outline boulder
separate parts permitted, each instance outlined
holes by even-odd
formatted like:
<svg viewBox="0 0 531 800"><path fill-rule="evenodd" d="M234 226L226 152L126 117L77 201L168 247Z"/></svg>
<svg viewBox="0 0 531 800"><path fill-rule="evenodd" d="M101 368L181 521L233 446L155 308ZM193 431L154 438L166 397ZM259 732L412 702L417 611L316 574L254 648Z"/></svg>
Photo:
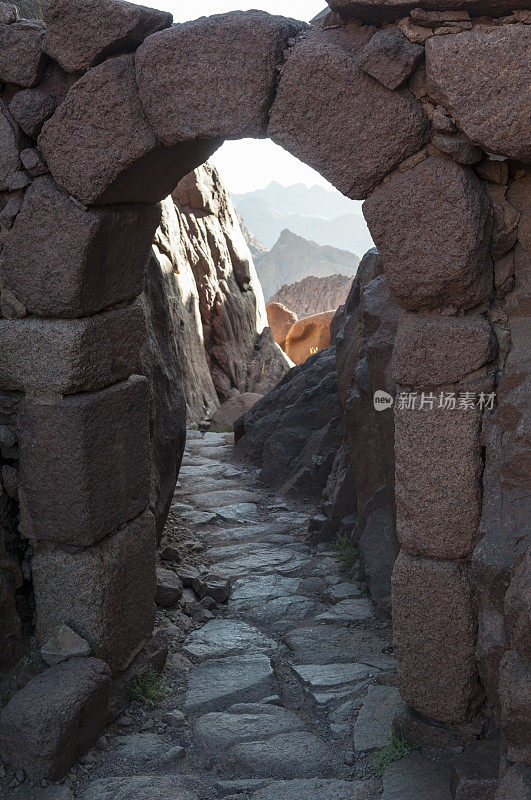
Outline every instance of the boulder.
<svg viewBox="0 0 531 800"><path fill-rule="evenodd" d="M20 482L22 529L27 537L37 544L61 544L79 548L91 545L108 535L143 511L149 503L149 483L150 447L148 422L149 388L146 378L135 375L127 380L97 392L72 395L49 402L26 399L19 409Z"/></svg>
<svg viewBox="0 0 531 800"><path fill-rule="evenodd" d="M46 58L42 50L43 39L45 30L44 24L36 20L22 19L8 25L0 25L0 81L24 88L30 88L36 85L43 76L46 63Z"/></svg>
<svg viewBox="0 0 531 800"><path fill-rule="evenodd" d="M414 71L424 55L424 50L422 46L411 42L398 28L387 28L377 32L361 52L359 62L363 71L375 78L384 86L393 91L406 81Z"/></svg>
<svg viewBox="0 0 531 800"><path fill-rule="evenodd" d="M359 64L360 52L374 31L373 27L351 27L312 32L297 43L282 70L280 83L271 113L268 135L278 144L318 171L347 196L361 200L392 170L423 146L427 131L427 120L421 104L407 89L401 88L393 92L363 72ZM345 85L356 85L356 92L344 93Z"/></svg>
<svg viewBox="0 0 531 800"><path fill-rule="evenodd" d="M176 606L180 599L183 593L183 584L177 575L171 570L160 567L156 571L156 581L155 602L162 607L169 608Z"/></svg>
<svg viewBox="0 0 531 800"><path fill-rule="evenodd" d="M45 12L46 30L43 48L66 72L80 72L85 71L115 54L135 49L148 35L172 25L172 17L169 13L119 0L52 0Z"/></svg>
<svg viewBox="0 0 531 800"><path fill-rule="evenodd" d="M218 603L222 603L226 601L230 594L230 580L227 576L213 572L210 572L205 575L201 575L192 580L192 586L195 591L201 598L210 597Z"/></svg>
<svg viewBox="0 0 531 800"><path fill-rule="evenodd" d="M275 389L260 400L242 417L235 423L235 437L239 451L262 466L262 477L266 483L288 493L319 496L325 484L341 441L340 409L337 393L337 382L334 347L313 355L304 363L291 370Z"/></svg>
<svg viewBox="0 0 531 800"><path fill-rule="evenodd" d="M245 392L244 394L236 393L223 403L219 409L215 412L210 421L211 425L211 429L216 429L229 428L234 425L234 422L252 408L264 395L252 392Z"/></svg>
<svg viewBox="0 0 531 800"><path fill-rule="evenodd" d="M330 325L336 311L328 311L299 320L293 324L287 335L285 345L286 354L296 364L301 364L311 355L330 347Z"/></svg>
<svg viewBox="0 0 531 800"><path fill-rule="evenodd" d="M142 292L145 266L154 233L160 217L160 210L154 206L134 206L92 210L83 209L59 189L48 176L35 180L26 193L22 207L2 252L2 267L3 283L25 306L30 314L41 316L64 317L85 316L134 297ZM28 262L34 265L32 270L27 269Z"/></svg>
<svg viewBox="0 0 531 800"><path fill-rule="evenodd" d="M305 25L280 17L276 17L261 11L235 12L219 14L178 25L149 37L138 50L136 56L136 78L145 112L159 141L168 148L178 143L265 135L269 109L274 97L278 66L282 61L289 37L296 34Z"/></svg>
<svg viewBox="0 0 531 800"><path fill-rule="evenodd" d="M157 530L157 537L160 541L173 496L184 450L186 434L186 405L181 364L180 340L182 335L180 313L189 300L175 291L175 275L172 268L167 268L165 259L153 249L148 262L142 300L148 336L141 349L140 357L143 374L148 378L150 399L151 492L150 507L155 517ZM188 356L193 359L193 351Z"/></svg>
<svg viewBox="0 0 531 800"><path fill-rule="evenodd" d="M62 779L76 759L87 751L104 734L111 679L109 668L103 661L93 658L76 658L52 667L31 680L13 696L0 714L0 754L2 759L15 769L22 769L30 779L35 781Z"/></svg>
<svg viewBox="0 0 531 800"><path fill-rule="evenodd" d="M395 652L398 660L397 685L404 700L417 711L423 715L442 722L461 723L470 721L484 697L478 679L475 661L476 618L472 601L466 565L459 562L418 558L402 550L395 564L392 580L393 623Z"/></svg>
<svg viewBox="0 0 531 800"><path fill-rule="evenodd" d="M160 201L172 191L181 178L207 159L219 145L219 141L206 143L197 141L173 148L162 147L157 140L145 115L138 94L135 76L133 55L124 55L111 59L92 69L72 86L66 98L51 119L46 122L39 137L39 145L54 178L61 188L85 204L148 203Z"/></svg>
<svg viewBox="0 0 531 800"><path fill-rule="evenodd" d="M86 641L66 625L60 625L51 635L41 648L41 654L44 660L48 665L52 665L60 663L74 657L86 657L90 655L90 647Z"/></svg>
<svg viewBox="0 0 531 800"><path fill-rule="evenodd" d="M27 89L17 93L11 101L9 105L10 112L22 130L33 139L37 139L43 124L48 119L54 114L57 106L57 102L49 93L34 89Z"/></svg>
<svg viewBox="0 0 531 800"><path fill-rule="evenodd" d="M1 2L0 5L0 24L10 24L17 21L19 19L19 15L17 7L13 4Z"/></svg>
<svg viewBox="0 0 531 800"><path fill-rule="evenodd" d="M398 384L415 387L436 386L455 383L492 361L497 353L497 343L492 329L487 320L480 316L471 316L455 318L445 317L424 317L405 312L401 317L393 352L393 371L395 380Z"/></svg>
<svg viewBox="0 0 531 800"><path fill-rule="evenodd" d="M276 343L285 350L286 337L289 331L298 318L297 314L280 302L274 302L270 301L266 306L267 317L269 325Z"/></svg>
<svg viewBox="0 0 531 800"><path fill-rule="evenodd" d="M472 30L449 36L434 36L426 44L426 74L428 94L451 113L459 127L473 143L480 145L486 151L525 161L531 159L531 115L526 112L529 106L526 88L531 81L531 68L529 58L531 43L531 31L527 25L510 25L497 28ZM492 64L496 64L496 70L492 72Z"/></svg>
<svg viewBox="0 0 531 800"><path fill-rule="evenodd" d="M495 800L527 800L531 792L531 766L520 763L509 768L501 780L495 796Z"/></svg>
<svg viewBox="0 0 531 800"><path fill-rule="evenodd" d="M449 306L464 309L471 308L485 302L491 293L491 265L488 256L488 247L491 230L489 203L479 181L472 172L440 156L432 155L405 172L394 175L373 193L364 204L363 211L381 257L390 290L401 305L408 310L423 311ZM432 258L435 251L438 255L437 259Z"/></svg>
<svg viewBox="0 0 531 800"><path fill-rule="evenodd" d="M282 304L292 311L295 315L295 319L310 316L331 310L335 310L344 304L349 293L353 277L346 274L334 274L334 275L318 277L313 274L295 283L284 285L271 297L268 306Z"/></svg>
<svg viewBox="0 0 531 800"><path fill-rule="evenodd" d="M495 15L510 14L514 9L527 7L527 0L330 0L328 4L332 10L347 18L354 17L366 22L379 23L385 20L399 19L420 6L427 11L442 12L449 10L459 14L465 9L475 15Z"/></svg>
<svg viewBox="0 0 531 800"><path fill-rule="evenodd" d="M531 716L531 670L528 659L512 650L508 650L501 661L499 668L499 691L501 711L501 725L503 733L510 746L528 747L529 743L529 720Z"/></svg>
<svg viewBox="0 0 531 800"><path fill-rule="evenodd" d="M147 511L98 544L78 552L70 553L60 549L39 551L32 558L32 569L36 602L36 627L38 640L44 645L57 627L66 624L89 644L93 653L107 662L114 674L124 670L143 647L151 635L155 614L155 527L152 515Z"/></svg>

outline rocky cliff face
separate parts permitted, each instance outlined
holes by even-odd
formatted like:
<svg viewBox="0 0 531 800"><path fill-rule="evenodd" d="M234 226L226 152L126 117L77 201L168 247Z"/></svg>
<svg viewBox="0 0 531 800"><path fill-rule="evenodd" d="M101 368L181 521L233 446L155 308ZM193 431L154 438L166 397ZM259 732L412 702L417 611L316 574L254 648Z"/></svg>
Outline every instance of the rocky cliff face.
<svg viewBox="0 0 531 800"><path fill-rule="evenodd" d="M277 242L270 251L256 257L256 266L266 299L268 299L285 284L301 280L310 275L317 276L328 276L340 273L352 277L355 273L360 259L352 253L329 246L322 246L296 235L286 228L281 234Z"/></svg>
<svg viewBox="0 0 531 800"><path fill-rule="evenodd" d="M284 285L270 297L269 303L281 303L296 314L300 318L331 310L336 310L340 305L344 304L351 288L352 278L346 275L337 274L324 277L309 276L295 283Z"/></svg>
<svg viewBox="0 0 531 800"><path fill-rule="evenodd" d="M190 266L197 289L197 299L201 322L203 345L213 385L220 401L224 402L233 391L266 393L276 385L290 367L290 363L275 342L268 327L263 294L248 247L246 243L228 193L222 184L218 172L207 163L184 178L173 193L178 227L178 250L174 266L178 273ZM184 353L184 380L191 386L197 383L193 371L188 381L186 362L193 357ZM205 392L207 398L211 398L211 388L207 380ZM195 305L195 295L189 299L190 308Z"/></svg>

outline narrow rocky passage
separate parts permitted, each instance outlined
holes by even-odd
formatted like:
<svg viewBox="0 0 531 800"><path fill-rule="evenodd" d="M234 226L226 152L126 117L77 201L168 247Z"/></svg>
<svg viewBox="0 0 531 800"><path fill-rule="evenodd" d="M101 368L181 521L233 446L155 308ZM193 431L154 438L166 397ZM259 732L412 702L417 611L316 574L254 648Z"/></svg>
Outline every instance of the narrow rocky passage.
<svg viewBox="0 0 531 800"><path fill-rule="evenodd" d="M312 549L306 541L311 506L277 497L262 486L256 471L235 461L231 434L191 433L160 553L157 596L159 606L155 639L167 638L170 651L163 673L166 694L152 704L133 700L94 749L73 768L59 794L49 794L56 800L213 800L220 797L259 800L368 800L381 797L382 782L371 770L375 750L389 741L392 719L402 704L394 684L395 661L391 653L389 624L376 618L365 586L356 580L357 568L343 567L333 546L321 544ZM432 791L435 778L427 761L422 780L427 791ZM413 800L418 794L392 793L392 779L383 797ZM424 793L417 797L449 797Z"/></svg>

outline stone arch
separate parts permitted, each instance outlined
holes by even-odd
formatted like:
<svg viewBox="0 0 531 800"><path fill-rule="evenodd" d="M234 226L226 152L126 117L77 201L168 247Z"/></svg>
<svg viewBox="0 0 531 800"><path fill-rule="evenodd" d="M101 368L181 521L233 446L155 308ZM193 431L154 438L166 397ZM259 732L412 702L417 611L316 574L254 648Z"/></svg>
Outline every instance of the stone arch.
<svg viewBox="0 0 531 800"><path fill-rule="evenodd" d="M154 11L128 11L114 23L121 34L90 28L92 35L80 39L75 3L54 0L41 50L36 51L33 75L9 76L13 86L38 85L48 56L75 75L70 90L43 127L32 153L33 177L2 251L2 299L12 304L1 322L7 346L0 365L0 385L25 396L19 407L21 529L32 543L38 634L42 638L59 622L79 615L92 648L117 673L126 668L148 638L152 625L154 522L149 506L148 401L145 380L134 373L143 332L135 297L141 292L143 269L158 221L156 203L228 138L269 137L318 170L348 197L364 199L367 221L380 252L391 291L404 309L393 364L400 387L417 391L491 391L497 347L486 313L495 291L512 278L511 269L500 284L493 269L514 247L518 220L496 190L501 161L483 159L482 148L523 162L529 157L520 128L509 117L492 126L488 118L499 93L485 51L502 61L501 77L523 53L529 29L518 21L487 31L468 23L449 36L428 36L425 49L407 12L419 4L425 15L453 3L401 3L399 13L388 3L333 1L330 7L343 14L315 27L260 12L236 12L172 27ZM484 698L475 657L477 620L470 580L470 558L479 539L482 464L481 412L463 408L450 415L428 406L420 412L396 408L396 435L398 532L402 550L394 570L393 599L400 688L406 701L422 714L444 722L467 723ZM474 53L464 100L459 60L465 50ZM521 81L504 87L516 107L520 100ZM394 21L405 18L400 27L379 28L382 17ZM62 582L61 601L53 596L54 583ZM427 83L417 66L425 55ZM512 4L499 2L495 13L501 15ZM472 165L482 159L483 181ZM512 40L511 57L499 39Z"/></svg>

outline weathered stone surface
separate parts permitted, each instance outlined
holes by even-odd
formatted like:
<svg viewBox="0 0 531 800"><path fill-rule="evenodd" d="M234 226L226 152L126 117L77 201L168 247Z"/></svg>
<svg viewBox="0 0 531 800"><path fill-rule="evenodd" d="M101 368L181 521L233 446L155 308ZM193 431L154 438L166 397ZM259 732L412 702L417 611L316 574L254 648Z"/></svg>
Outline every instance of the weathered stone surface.
<svg viewBox="0 0 531 800"><path fill-rule="evenodd" d="M145 324L142 309L139 302L121 308L76 320L43 320L31 317L13 320L0 319L0 335L5 345L0 352L0 382L5 389L64 394L101 389L110 384L126 379L138 369L140 349L145 339Z"/></svg>
<svg viewBox="0 0 531 800"><path fill-rule="evenodd" d="M57 629L53 631L50 637L44 644L41 649L41 654L44 660L47 664L52 665L60 663L74 657L86 657L90 655L90 647L87 642L66 625L60 625Z"/></svg>
<svg viewBox="0 0 531 800"><path fill-rule="evenodd" d="M148 379L150 391L151 492L150 507L155 517L159 543L172 499L182 458L186 435L186 405L183 382L180 345L182 318L179 314L188 303L188 297L177 293L173 268L162 257L158 258L153 250L147 266L143 294L140 300L143 306L148 336L140 351L141 371Z"/></svg>
<svg viewBox="0 0 531 800"><path fill-rule="evenodd" d="M474 654L475 648L476 621L471 596L466 566L455 562L430 560L412 556L402 550L395 564L392 581L392 590L395 652L398 660L397 684L403 699L420 713L439 721L458 723L468 721L483 697L478 681Z"/></svg>
<svg viewBox="0 0 531 800"><path fill-rule="evenodd" d="M426 759L417 753L412 753L406 757L391 764L387 769L383 778L383 793L380 800L409 800L415 798L429 798L429 800L451 800L450 787L450 769L442 764Z"/></svg>
<svg viewBox="0 0 531 800"><path fill-rule="evenodd" d="M400 400L395 411L395 434L397 529L399 541L410 553L431 558L461 558L470 555L479 538L478 527L480 516L480 483L483 466L479 436L481 416L476 407L465 409L439 409L435 400L433 410L429 407L410 409L400 408Z"/></svg>
<svg viewBox="0 0 531 800"><path fill-rule="evenodd" d="M181 598L183 591L183 585L179 577L171 570L160 567L156 571L156 581L155 602L159 605L165 607L174 607Z"/></svg>
<svg viewBox="0 0 531 800"><path fill-rule="evenodd" d="M0 715L0 751L2 759L17 769L23 769L32 780L55 780L64 776L75 760L93 745L105 730L107 706L110 687L110 671L106 664L97 659L78 658L55 666L34 678L21 690L15 694Z"/></svg>
<svg viewBox="0 0 531 800"><path fill-rule="evenodd" d="M62 550L43 550L34 555L32 565L37 611L36 627L39 640L44 644L57 626L66 624L88 642L93 653L107 662L114 673L125 669L149 638L153 627L155 609L153 600L155 591L155 551L156 543L153 516L146 512L98 544L77 553L68 553Z"/></svg>
<svg viewBox="0 0 531 800"><path fill-rule="evenodd" d="M370 686L354 726L354 744L356 751L366 751L382 747L388 742L393 720L396 714L400 712L404 704L395 686L379 686Z"/></svg>
<svg viewBox="0 0 531 800"><path fill-rule="evenodd" d="M24 132L36 140L44 122L52 116L57 106L57 102L51 95L46 92L34 89L27 89L17 93L11 101L9 105L9 110L13 117Z"/></svg>
<svg viewBox="0 0 531 800"><path fill-rule="evenodd" d="M529 588L531 554L528 552L515 574L506 592L504 602L505 624L510 648L531 659L531 599Z"/></svg>
<svg viewBox="0 0 531 800"><path fill-rule="evenodd" d="M402 311L390 295L377 251L373 249L364 256L344 307L343 325L336 337L336 352L339 394L342 411L343 443L330 475L324 496L327 519L320 535L331 539L338 531L351 537L360 555L361 578L367 580L373 599L379 610L390 613L390 578L398 546L395 527L394 469L394 416L389 410L375 411L374 394L378 389L394 396L395 389L390 362L398 322Z"/></svg>
<svg viewBox="0 0 531 800"><path fill-rule="evenodd" d="M398 28L388 28L377 32L363 50L360 56L360 65L365 72L375 78L384 86L392 90L398 88L413 72L424 55L424 50L422 46L410 42Z"/></svg>
<svg viewBox="0 0 531 800"><path fill-rule="evenodd" d="M356 662L368 664L379 656L386 645L383 639L375 638L366 631L350 627L339 627L322 624L296 628L290 632L283 638L291 652L291 660L297 664L352 663Z"/></svg>
<svg viewBox="0 0 531 800"><path fill-rule="evenodd" d="M210 713L199 718L194 727L196 741L200 747L207 755L226 762L235 761L231 751L235 746L243 742L259 741L283 733L304 730L304 723L296 714L281 707L249 703L235 706L225 713Z"/></svg>
<svg viewBox="0 0 531 800"><path fill-rule="evenodd" d="M531 669L528 660L514 651L508 650L500 663L499 672L499 691L501 710L501 724L504 735L511 745L529 745L529 721L531 717Z"/></svg>
<svg viewBox="0 0 531 800"><path fill-rule="evenodd" d="M520 221L521 215L518 210L505 199L506 191L506 187L486 183L485 188L490 200L492 209L493 219L493 226L490 247L490 252L494 261L498 260L515 246L518 236L518 226Z"/></svg>
<svg viewBox="0 0 531 800"><path fill-rule="evenodd" d="M206 164L184 178L173 193L180 241L177 257L172 260L178 271L192 268L198 295L199 310L202 327L202 342L217 395L222 402L228 399L236 388L239 392L266 393L276 386L292 365L280 348L276 345L268 328L263 293L229 193L222 183L219 173L211 164ZM194 374L187 363L191 356L184 352L185 374Z"/></svg>
<svg viewBox="0 0 531 800"><path fill-rule="evenodd" d="M233 757L241 770L252 775L278 778L305 777L321 776L326 777L332 776L337 769L333 752L325 742L314 734L303 730L291 733L281 733L259 741L239 743L232 748Z"/></svg>
<svg viewBox="0 0 531 800"><path fill-rule="evenodd" d="M440 151L449 155L458 163L467 165L474 164L481 160L483 154L480 148L474 145L464 137L461 136L436 134L433 138L432 143Z"/></svg>
<svg viewBox="0 0 531 800"><path fill-rule="evenodd" d="M235 437L239 450L249 456L252 460L261 462L263 478L268 485L281 487L284 492L301 492L307 495L319 495L329 475L341 438L334 351L330 348L310 357L306 362L291 370L278 386L261 400L243 417L235 423ZM290 435L286 437L286 430L290 430Z"/></svg>
<svg viewBox="0 0 531 800"><path fill-rule="evenodd" d="M495 800L527 800L531 791L531 767L525 764L521 763L510 768L501 779L498 790L495 796Z"/></svg>
<svg viewBox="0 0 531 800"><path fill-rule="evenodd" d="M272 652L276 646L274 640L262 634L255 628L244 622L230 620L214 619L198 630L191 633L183 648L185 654L194 659L202 661L208 658L219 658L229 656L249 654L260 652Z"/></svg>
<svg viewBox="0 0 531 800"><path fill-rule="evenodd" d="M136 77L143 106L158 139L164 146L170 147L182 142L261 136L266 132L269 108L273 100L277 74L276 69L283 59L283 53L289 37L297 32L304 25L281 17L274 17L259 10L215 15L179 25L149 37L136 53Z"/></svg>
<svg viewBox="0 0 531 800"><path fill-rule="evenodd" d="M300 364L307 360L311 355L330 347L330 325L336 311L328 311L299 320L293 324L287 335L285 345L286 354L296 364Z"/></svg>
<svg viewBox="0 0 531 800"><path fill-rule="evenodd" d="M458 14L462 14L464 9L476 15L489 14L500 15L505 13L509 14L515 9L527 7L527 0L331 0L328 4L333 10L347 17L354 17L367 22L378 22L391 19L399 19L411 11L420 7L428 11L439 12L453 9Z"/></svg>
<svg viewBox="0 0 531 800"><path fill-rule="evenodd" d="M488 201L478 180L472 172L440 156L431 156L405 172L396 175L376 190L364 204L363 211L380 254L389 288L400 304L408 310L427 310L445 306L471 308L485 301L491 292L491 270L487 251L491 227Z"/></svg>
<svg viewBox="0 0 531 800"><path fill-rule="evenodd" d="M212 571L204 575L192 579L192 586L196 593L202 598L207 597L212 597L218 603L223 603L228 599L230 592L230 580L226 575L220 574Z"/></svg>
<svg viewBox="0 0 531 800"><path fill-rule="evenodd" d="M8 188L9 181L11 177L20 167L20 162L19 147L20 139L19 132L12 118L4 104L0 102L0 190L4 190Z"/></svg>
<svg viewBox="0 0 531 800"><path fill-rule="evenodd" d="M0 619L0 664L2 668L11 666L23 652L24 646L22 631L22 623L16 606L13 579L2 571L0 575L0 608L2 612Z"/></svg>
<svg viewBox="0 0 531 800"><path fill-rule="evenodd" d="M45 58L42 51L42 44L44 33L44 25L36 20L20 20L12 24L6 25L0 25L0 81L26 88L35 86L43 75L45 64Z"/></svg>
<svg viewBox="0 0 531 800"><path fill-rule="evenodd" d="M148 795L151 800L197 800L197 795L189 789L189 778L178 775L137 775L119 777L101 778L90 783L82 796L82 800L144 800Z"/></svg>
<svg viewBox="0 0 531 800"><path fill-rule="evenodd" d="M426 71L428 94L452 114L460 128L471 141L491 152L522 160L531 159L531 117L526 87L531 83L531 69L529 61L529 50L531 46L531 31L527 25L511 25L498 28L468 31L456 35L432 37L426 44ZM497 65L493 74L492 63Z"/></svg>
<svg viewBox="0 0 531 800"><path fill-rule="evenodd" d="M368 791L371 787L367 781L346 781L333 779L313 778L305 778L283 781L275 781L260 789L252 795L252 800L301 800L302 797L306 800L365 800Z"/></svg>
<svg viewBox="0 0 531 800"><path fill-rule="evenodd" d="M2 2L0 5L0 24L10 24L17 21L19 17L17 6L7 3Z"/></svg>
<svg viewBox="0 0 531 800"><path fill-rule="evenodd" d="M480 741L470 745L457 757L453 770L451 781L451 787L454 800L494 800L498 784L499 760L499 741Z"/></svg>
<svg viewBox="0 0 531 800"><path fill-rule="evenodd" d="M268 656L258 655L238 656L210 660L193 668L189 673L185 704L189 711L200 711L204 712L225 710L235 702L259 702L269 695L277 693L278 686Z"/></svg>
<svg viewBox="0 0 531 800"><path fill-rule="evenodd" d="M70 396L50 403L26 400L19 409L19 420L21 525L26 536L39 543L59 543L82 547L93 544L139 514L149 503L149 466L148 389L146 378L134 376L128 380L98 392Z"/></svg>
<svg viewBox="0 0 531 800"><path fill-rule="evenodd" d="M211 428L217 429L230 428L236 420L252 408L264 395L253 392L248 392L240 393L236 391L229 399L224 402L211 418Z"/></svg>
<svg viewBox="0 0 531 800"><path fill-rule="evenodd" d="M44 126L39 139L39 144L54 178L63 189L86 204L132 202L155 203L170 194L181 178L207 159L219 145L219 141L206 143L196 141L177 147L164 148L158 142L145 116L138 95L134 71L134 56L125 55L111 59L89 71L70 90L67 97L51 119Z"/></svg>
<svg viewBox="0 0 531 800"><path fill-rule="evenodd" d="M148 35L172 25L172 14L119 0L54 0L46 12L46 31L43 48L66 72L80 72L96 65L113 54L135 49Z"/></svg>
<svg viewBox="0 0 531 800"><path fill-rule="evenodd" d="M142 292L145 266L160 211L154 206L120 207L109 210L83 210L57 188L49 178L44 177L37 180L27 192L22 209L4 247L2 255L2 274L4 283L26 307L28 312L43 316L75 317L94 313L106 307L134 297Z"/></svg>
<svg viewBox="0 0 531 800"><path fill-rule="evenodd" d="M270 302L266 305L267 319L276 343L285 350L286 337L289 331L298 318L297 314L280 302Z"/></svg>
<svg viewBox="0 0 531 800"><path fill-rule="evenodd" d="M401 316L393 353L393 373L397 384L415 387L428 387L456 383L485 364L493 360L497 352L497 343L491 327L485 318L478 316L471 316L454 318L444 317L425 317L406 313Z"/></svg>
<svg viewBox="0 0 531 800"><path fill-rule="evenodd" d="M421 105L407 89L392 92L364 73L358 63L360 49L367 43L373 28L347 28L340 31L332 30L312 33L297 44L283 68L280 83L272 110L268 134L275 142L317 170L346 195L358 199L363 199L385 175L418 150L425 141L427 121ZM344 85L356 85L356 92L344 93Z"/></svg>

